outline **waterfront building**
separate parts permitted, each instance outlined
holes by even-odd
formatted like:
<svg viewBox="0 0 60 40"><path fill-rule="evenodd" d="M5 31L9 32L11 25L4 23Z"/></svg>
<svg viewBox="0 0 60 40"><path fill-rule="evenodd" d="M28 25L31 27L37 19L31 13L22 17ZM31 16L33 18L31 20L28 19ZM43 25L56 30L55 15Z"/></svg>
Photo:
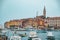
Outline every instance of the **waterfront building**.
<svg viewBox="0 0 60 40"><path fill-rule="evenodd" d="M49 27L58 28L60 28L60 17L48 17L46 20Z"/></svg>
<svg viewBox="0 0 60 40"><path fill-rule="evenodd" d="M7 28L12 28L13 27L14 28L23 26L22 25L22 21L24 20L20 21L22 20L13 20L8 22L7 22L3 25Z"/></svg>

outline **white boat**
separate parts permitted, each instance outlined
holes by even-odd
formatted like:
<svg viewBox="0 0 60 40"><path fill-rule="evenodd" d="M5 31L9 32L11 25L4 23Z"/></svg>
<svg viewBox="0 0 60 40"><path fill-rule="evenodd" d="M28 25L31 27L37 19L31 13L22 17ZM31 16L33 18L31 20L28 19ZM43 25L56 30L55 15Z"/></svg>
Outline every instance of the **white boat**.
<svg viewBox="0 0 60 40"><path fill-rule="evenodd" d="M9 30L3 29L2 32L2 34L6 35L6 34L8 31Z"/></svg>
<svg viewBox="0 0 60 40"><path fill-rule="evenodd" d="M23 28L18 28L14 29L10 29L13 31L25 31L25 29Z"/></svg>
<svg viewBox="0 0 60 40"><path fill-rule="evenodd" d="M28 40L40 40L42 39L38 37L36 32L35 31L31 31L29 34L29 36Z"/></svg>
<svg viewBox="0 0 60 40"><path fill-rule="evenodd" d="M29 25L25 27L26 31L34 31L35 30L31 25L30 27Z"/></svg>
<svg viewBox="0 0 60 40"><path fill-rule="evenodd" d="M47 32L47 36L54 36L52 32Z"/></svg>
<svg viewBox="0 0 60 40"><path fill-rule="evenodd" d="M52 32L47 32L47 40L55 40L55 38Z"/></svg>
<svg viewBox="0 0 60 40"><path fill-rule="evenodd" d="M29 34L29 37L37 37L37 33L33 31L32 30Z"/></svg>
<svg viewBox="0 0 60 40"><path fill-rule="evenodd" d="M32 38L32 40L42 40L39 38Z"/></svg>
<svg viewBox="0 0 60 40"><path fill-rule="evenodd" d="M21 37L19 36L11 36L10 40L21 40Z"/></svg>

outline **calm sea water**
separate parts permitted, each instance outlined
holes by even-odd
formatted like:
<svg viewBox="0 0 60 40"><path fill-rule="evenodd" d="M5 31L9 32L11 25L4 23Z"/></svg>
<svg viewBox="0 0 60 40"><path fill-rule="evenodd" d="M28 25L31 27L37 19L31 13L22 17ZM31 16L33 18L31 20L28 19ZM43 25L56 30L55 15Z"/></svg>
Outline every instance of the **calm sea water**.
<svg viewBox="0 0 60 40"><path fill-rule="evenodd" d="M29 32L31 31L15 31L17 33L12 32L14 31L9 30L8 30L5 35L9 37L7 38L9 38L14 35L22 34L26 33L28 36L26 37L22 37L22 40L28 40L29 35ZM60 40L60 31L51 31L55 37L55 40ZM47 33L37 33L38 37L42 39L43 40L48 40L46 39L47 37ZM47 32L48 32L48 31L47 30Z"/></svg>

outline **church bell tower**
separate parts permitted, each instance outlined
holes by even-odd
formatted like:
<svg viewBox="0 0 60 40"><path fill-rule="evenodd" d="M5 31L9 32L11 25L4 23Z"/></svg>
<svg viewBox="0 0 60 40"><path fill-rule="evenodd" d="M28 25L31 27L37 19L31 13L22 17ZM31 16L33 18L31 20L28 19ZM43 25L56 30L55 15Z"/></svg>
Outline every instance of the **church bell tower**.
<svg viewBox="0 0 60 40"><path fill-rule="evenodd" d="M43 15L46 19L46 12L45 5L43 11Z"/></svg>

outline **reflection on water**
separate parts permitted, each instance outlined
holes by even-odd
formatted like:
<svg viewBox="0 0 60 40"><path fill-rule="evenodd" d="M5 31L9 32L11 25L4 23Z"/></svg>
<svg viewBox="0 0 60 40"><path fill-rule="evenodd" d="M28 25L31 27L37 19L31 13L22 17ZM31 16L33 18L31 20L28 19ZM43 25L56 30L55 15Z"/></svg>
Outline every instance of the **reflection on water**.
<svg viewBox="0 0 60 40"><path fill-rule="evenodd" d="M30 31L13 31L9 30L5 33L6 37L7 35L9 39L10 37L15 35L18 36L18 34L22 34L26 33L27 36L26 37L22 37L22 40L28 40L29 34ZM47 33L38 32L36 31L39 38L41 38L41 40L47 40ZM55 37L55 40L60 40L60 31L51 31ZM47 30L46 32L48 32Z"/></svg>

